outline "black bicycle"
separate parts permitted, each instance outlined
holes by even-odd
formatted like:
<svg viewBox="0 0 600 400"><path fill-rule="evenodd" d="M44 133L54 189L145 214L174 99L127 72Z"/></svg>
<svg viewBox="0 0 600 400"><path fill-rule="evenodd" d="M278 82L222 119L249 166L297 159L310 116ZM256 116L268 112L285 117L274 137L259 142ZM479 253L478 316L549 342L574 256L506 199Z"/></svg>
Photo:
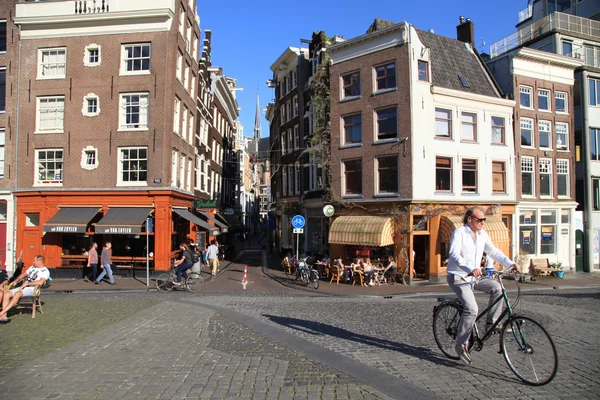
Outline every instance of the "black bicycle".
<svg viewBox="0 0 600 400"><path fill-rule="evenodd" d="M497 331L497 327L502 326L499 338L499 353L503 354L510 369L518 378L529 385L540 386L547 384L555 377L558 367L558 358L554 342L546 330L537 322L531 318L515 314L513 310L520 300L520 290L518 283L522 275L516 274L512 270L494 272L492 278L498 280L502 289L502 294L489 306L477 316L468 345L469 351L473 350L480 351L485 343ZM458 360L459 356L455 352L455 341L457 336L458 326L463 309L462 305L457 298L439 298L440 303L433 308L433 332L436 343L442 352L449 358ZM489 328L480 330L477 322L484 321L483 319L493 306L502 301L505 303L505 309ZM515 278L518 290L515 302L511 306L502 278Z"/></svg>

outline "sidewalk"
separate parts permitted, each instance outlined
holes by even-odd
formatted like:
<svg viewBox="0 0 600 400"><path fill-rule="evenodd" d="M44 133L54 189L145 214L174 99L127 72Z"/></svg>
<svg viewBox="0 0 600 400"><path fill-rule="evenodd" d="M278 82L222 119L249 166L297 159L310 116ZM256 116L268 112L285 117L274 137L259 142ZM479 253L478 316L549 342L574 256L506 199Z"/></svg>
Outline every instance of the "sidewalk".
<svg viewBox="0 0 600 400"><path fill-rule="evenodd" d="M452 292L448 286L425 283L414 284L410 286L400 284L366 287L354 286L344 283L330 283L326 280L321 280L319 288L315 289L310 286L306 287L286 277L280 266L280 257L276 254L266 254L266 263L262 269L264 274L288 288L318 295L361 297L370 297L407 296L423 294L446 293ZM47 293L96 292L133 291L156 291L154 280L151 276L147 287L145 275L134 278L115 277L115 285L110 285L105 282L97 285L80 279L53 279L49 288L42 290ZM552 277L542 277L533 282L529 280L521 284L521 290L533 290L600 287L600 273L566 273L563 279ZM228 270L236 268L243 271L243 264L228 262L215 279L211 279L210 275L203 272L207 288L210 292L231 290L231 281L221 275ZM253 252L258 250L245 250Z"/></svg>

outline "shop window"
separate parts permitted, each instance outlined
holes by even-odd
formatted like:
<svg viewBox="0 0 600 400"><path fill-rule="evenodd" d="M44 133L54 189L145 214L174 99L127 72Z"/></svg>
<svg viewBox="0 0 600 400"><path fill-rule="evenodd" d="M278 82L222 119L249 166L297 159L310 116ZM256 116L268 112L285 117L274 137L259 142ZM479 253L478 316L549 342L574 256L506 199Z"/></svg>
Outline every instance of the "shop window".
<svg viewBox="0 0 600 400"><path fill-rule="evenodd" d="M0 201L0 220L6 221L7 217L7 202L5 201Z"/></svg>
<svg viewBox="0 0 600 400"><path fill-rule="evenodd" d="M521 251L531 255L536 254L537 223L536 218L536 212L533 210L524 210L520 212L519 219L519 227L520 231L519 236L520 244L519 242L519 247Z"/></svg>
<svg viewBox="0 0 600 400"><path fill-rule="evenodd" d="M540 254L554 254L556 251L556 211L550 210L543 210L540 212L541 226L541 241Z"/></svg>

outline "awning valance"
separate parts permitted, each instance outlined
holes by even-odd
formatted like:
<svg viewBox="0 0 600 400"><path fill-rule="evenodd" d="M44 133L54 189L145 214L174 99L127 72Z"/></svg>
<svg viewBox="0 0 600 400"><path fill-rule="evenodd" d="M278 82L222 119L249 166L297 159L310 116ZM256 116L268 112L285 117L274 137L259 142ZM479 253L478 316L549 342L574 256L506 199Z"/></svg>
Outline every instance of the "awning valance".
<svg viewBox="0 0 600 400"><path fill-rule="evenodd" d="M181 209L173 208L173 212L187 220L194 223L202 228L207 230L211 236L215 236L220 234L220 230L216 227L211 225L206 222L185 209Z"/></svg>
<svg viewBox="0 0 600 400"><path fill-rule="evenodd" d="M218 227L219 227L222 233L227 233L228 231L228 225L224 224L224 223L219 221L206 212L202 211L200 211L200 214L206 218L210 221L211 221Z"/></svg>
<svg viewBox="0 0 600 400"><path fill-rule="evenodd" d="M90 222L98 213L101 209L101 207L98 206L94 207L66 207L60 208L58 212L44 224L43 231L50 233L85 233L87 230L87 226Z"/></svg>
<svg viewBox="0 0 600 400"><path fill-rule="evenodd" d="M111 207L103 218L99 222L95 224L95 232L101 234L133 234L133 235L141 233L143 224L150 213L152 212L153 208L149 207Z"/></svg>
<svg viewBox="0 0 600 400"><path fill-rule="evenodd" d="M329 231L329 243L338 244L354 245L373 246L387 246L393 244L393 226L391 218L370 216L342 216L334 220Z"/></svg>
<svg viewBox="0 0 600 400"><path fill-rule="evenodd" d="M498 247L501 243L509 243L510 241L509 233L507 228L499 217L491 215L486 215L486 221L484 224L483 228L488 234L492 242ZM463 215L445 215L441 217L439 239L443 243L449 243L455 229L463 225Z"/></svg>

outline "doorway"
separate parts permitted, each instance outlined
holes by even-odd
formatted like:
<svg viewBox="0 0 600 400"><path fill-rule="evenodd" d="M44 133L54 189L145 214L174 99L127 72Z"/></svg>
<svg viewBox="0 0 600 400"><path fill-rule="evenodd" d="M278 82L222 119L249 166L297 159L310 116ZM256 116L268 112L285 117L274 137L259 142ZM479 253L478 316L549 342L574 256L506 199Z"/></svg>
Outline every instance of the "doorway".
<svg viewBox="0 0 600 400"><path fill-rule="evenodd" d="M413 238L414 260L414 268L415 274L414 279L419 280L429 280L429 235L414 235Z"/></svg>

